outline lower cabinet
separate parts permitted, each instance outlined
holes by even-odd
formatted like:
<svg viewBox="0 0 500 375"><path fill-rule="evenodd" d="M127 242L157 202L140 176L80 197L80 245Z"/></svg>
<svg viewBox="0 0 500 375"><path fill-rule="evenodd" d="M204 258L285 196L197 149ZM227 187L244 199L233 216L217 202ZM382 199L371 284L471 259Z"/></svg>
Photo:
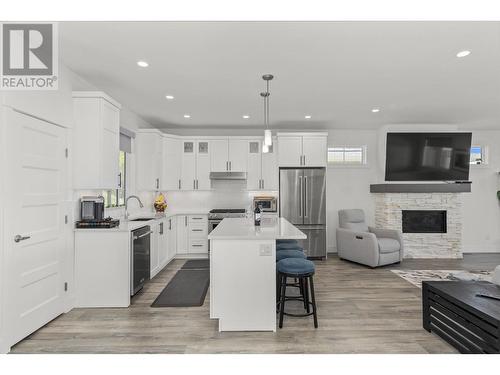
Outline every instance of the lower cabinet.
<svg viewBox="0 0 500 375"><path fill-rule="evenodd" d="M193 255L208 254L208 219L207 215L179 215L177 218L177 255Z"/></svg>
<svg viewBox="0 0 500 375"><path fill-rule="evenodd" d="M168 234L166 229L167 225L166 226L167 219L163 219L156 222L152 227L151 245L150 256L150 278L152 278L161 271L168 262Z"/></svg>

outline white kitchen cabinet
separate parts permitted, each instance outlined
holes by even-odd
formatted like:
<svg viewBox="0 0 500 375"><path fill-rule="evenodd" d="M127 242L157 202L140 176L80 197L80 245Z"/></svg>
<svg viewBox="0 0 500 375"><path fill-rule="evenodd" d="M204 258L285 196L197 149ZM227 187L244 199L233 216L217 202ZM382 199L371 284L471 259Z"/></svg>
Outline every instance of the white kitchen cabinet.
<svg viewBox="0 0 500 375"><path fill-rule="evenodd" d="M177 244L176 251L177 255L182 255L188 253L188 229L189 231L188 224L188 215L176 215Z"/></svg>
<svg viewBox="0 0 500 375"><path fill-rule="evenodd" d="M248 141L243 139L225 139L217 139L210 142L212 147L211 158L211 163L210 167L212 172L224 172L228 171L239 172L247 172L247 161L248 153L247 151Z"/></svg>
<svg viewBox="0 0 500 375"><path fill-rule="evenodd" d="M168 230L167 239L168 237L167 256L167 263L174 258L177 252L177 221L175 217L171 217L167 220L168 223L168 227L167 232Z"/></svg>
<svg viewBox="0 0 500 375"><path fill-rule="evenodd" d="M181 186L181 190L208 190L211 188L211 184L209 176L210 172L210 142L202 140L184 140L182 143L182 157Z"/></svg>
<svg viewBox="0 0 500 375"><path fill-rule="evenodd" d="M159 261L160 236L159 229L159 223L155 222L155 224L150 226L152 231L150 239L150 278L153 278L159 271L160 264Z"/></svg>
<svg viewBox="0 0 500 375"><path fill-rule="evenodd" d="M311 167L321 167L327 165L327 136L304 136L302 140L303 160L303 165Z"/></svg>
<svg viewBox="0 0 500 375"><path fill-rule="evenodd" d="M166 219L162 219L158 224L159 239L158 244L159 272L165 267L169 260L168 255L169 251L168 246L169 246L168 235L168 228Z"/></svg>
<svg viewBox="0 0 500 375"><path fill-rule="evenodd" d="M162 182L162 171L163 147L162 136L156 131L141 131L136 134L135 143L137 179L137 185L139 190L148 191L157 191L160 189Z"/></svg>
<svg viewBox="0 0 500 375"><path fill-rule="evenodd" d="M249 190L278 190L278 176L277 153L277 144L276 140L273 140L273 145L269 147L269 153L262 153L262 144L263 140L249 140L247 146L248 153L247 188Z"/></svg>
<svg viewBox="0 0 500 375"><path fill-rule="evenodd" d="M182 152L182 141L176 138L164 137L163 142L162 176L160 186L162 190L170 191L181 190L181 174Z"/></svg>
<svg viewBox="0 0 500 375"><path fill-rule="evenodd" d="M104 93L100 92L73 92L73 107L75 124L73 134L73 157L74 169L78 172L73 174L75 189L117 189L119 182L119 127L120 105Z"/></svg>
<svg viewBox="0 0 500 375"><path fill-rule="evenodd" d="M289 133L284 135L278 135L279 152L278 163L280 167L325 167L327 164L327 133L323 133L302 135L292 134Z"/></svg>

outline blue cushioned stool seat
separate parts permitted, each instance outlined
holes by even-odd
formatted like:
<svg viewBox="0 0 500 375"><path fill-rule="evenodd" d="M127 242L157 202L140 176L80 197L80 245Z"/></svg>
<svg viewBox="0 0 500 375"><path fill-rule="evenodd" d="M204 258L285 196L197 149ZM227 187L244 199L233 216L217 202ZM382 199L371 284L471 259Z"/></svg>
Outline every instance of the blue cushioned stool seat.
<svg viewBox="0 0 500 375"><path fill-rule="evenodd" d="M285 258L277 262L277 271L288 275L297 276L305 275L310 274L315 272L315 266L313 262L303 258Z"/></svg>
<svg viewBox="0 0 500 375"><path fill-rule="evenodd" d="M301 251L297 250L281 250L276 252L276 261L280 261L284 259L291 258L297 258L304 259L306 258L305 254Z"/></svg>
<svg viewBox="0 0 500 375"><path fill-rule="evenodd" d="M293 239L280 239L276 240L276 242L277 246L278 244L291 243L297 244L298 242L297 240Z"/></svg>
<svg viewBox="0 0 500 375"><path fill-rule="evenodd" d="M291 249L304 251L303 250L303 248L299 245L296 243L284 243L282 244L277 244L276 247L277 250L287 250Z"/></svg>

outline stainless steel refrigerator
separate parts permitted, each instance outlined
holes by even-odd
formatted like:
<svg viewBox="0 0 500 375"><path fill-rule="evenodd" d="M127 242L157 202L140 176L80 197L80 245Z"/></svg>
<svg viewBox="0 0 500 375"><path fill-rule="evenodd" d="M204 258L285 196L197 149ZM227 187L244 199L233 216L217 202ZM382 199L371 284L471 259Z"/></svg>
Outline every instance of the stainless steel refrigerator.
<svg viewBox="0 0 500 375"><path fill-rule="evenodd" d="M325 168L280 168L279 184L280 188L279 203L280 216L286 219L296 226L307 235L307 240L299 240L309 258L326 258L327 253L326 246L326 175Z"/></svg>

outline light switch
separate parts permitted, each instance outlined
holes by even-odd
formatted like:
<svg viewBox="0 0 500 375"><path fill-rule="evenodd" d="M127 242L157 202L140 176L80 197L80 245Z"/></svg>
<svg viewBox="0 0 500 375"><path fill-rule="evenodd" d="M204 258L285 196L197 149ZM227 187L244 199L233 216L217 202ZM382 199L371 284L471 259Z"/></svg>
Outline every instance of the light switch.
<svg viewBox="0 0 500 375"><path fill-rule="evenodd" d="M260 256L272 256L272 245L270 244L261 244L259 249L260 251Z"/></svg>

